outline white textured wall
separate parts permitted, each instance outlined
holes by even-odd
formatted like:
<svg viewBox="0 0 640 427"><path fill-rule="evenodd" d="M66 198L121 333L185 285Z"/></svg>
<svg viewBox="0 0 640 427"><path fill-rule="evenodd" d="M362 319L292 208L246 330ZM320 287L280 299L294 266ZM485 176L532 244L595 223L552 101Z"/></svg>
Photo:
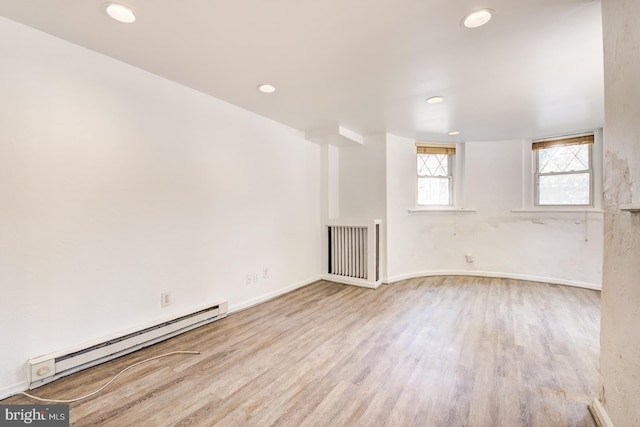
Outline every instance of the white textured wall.
<svg viewBox="0 0 640 427"><path fill-rule="evenodd" d="M523 140L503 141L469 142L464 146L465 160L463 190L460 207L476 209L476 212L409 212L415 205L415 141L388 134L387 143L388 276L390 281L425 274L462 272L526 278L595 287L599 287L601 282L602 238L602 213L514 213L511 209L521 209L523 205L523 193L530 184L523 181ZM465 254L473 254L474 263L465 262Z"/></svg>
<svg viewBox="0 0 640 427"><path fill-rule="evenodd" d="M23 386L26 378L25 360L140 325L214 301L229 300L232 310L320 276L320 147L307 141L289 128L109 58L0 18L0 217L0 342L0 396ZM261 272L263 267L269 268L269 278L249 286L245 284L245 272ZM174 304L162 310L158 304L161 291L171 291Z"/></svg>
<svg viewBox="0 0 640 427"><path fill-rule="evenodd" d="M613 423L617 427L640 425L640 327L640 215L618 210L621 204L640 203L640 50L640 3L636 0L603 0L604 57L605 61L605 182L604 267L603 278L600 368L601 374L601 389L599 398Z"/></svg>

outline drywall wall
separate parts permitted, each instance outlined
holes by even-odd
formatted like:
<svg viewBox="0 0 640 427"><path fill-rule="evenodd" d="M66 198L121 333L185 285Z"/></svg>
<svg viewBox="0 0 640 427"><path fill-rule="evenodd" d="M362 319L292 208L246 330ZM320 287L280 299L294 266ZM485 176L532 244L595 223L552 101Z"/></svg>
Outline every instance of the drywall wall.
<svg viewBox="0 0 640 427"><path fill-rule="evenodd" d="M605 157L604 206L605 210L604 233L604 261L601 324L601 353L600 360L601 390L598 398L614 426L640 426L640 335L637 330L640 323L640 287L638 283L640 272L640 214L620 210L621 204L640 204L640 98L640 54L638 50L640 43L640 3L636 0L603 0L603 20L605 83Z"/></svg>
<svg viewBox="0 0 640 427"><path fill-rule="evenodd" d="M386 163L385 159L386 153L386 134L366 136L362 144L343 145L339 149L339 182L338 186L339 198L339 218L349 220L369 220L378 219L382 220L380 242L380 273L382 278L386 277L386 190L385 175Z"/></svg>
<svg viewBox="0 0 640 427"><path fill-rule="evenodd" d="M0 17L0 39L10 42L0 44L0 247L0 326L0 396L24 387L26 359L73 346L216 301L228 300L232 311L320 277L320 146L307 142L297 131L135 68ZM160 309L160 292L171 291L172 305ZM245 273L258 273L259 281L247 286ZM268 268L268 279L263 279L262 268Z"/></svg>
<svg viewBox="0 0 640 427"><path fill-rule="evenodd" d="M557 213L532 213L523 211L523 194L525 187L523 155L526 145L523 141L478 141L463 143L457 153L464 154L464 164L456 173L456 179L463 180L457 199L457 211L409 211L415 208L415 140L387 135L387 178L388 281L427 274L450 273L481 274L549 281L598 288L601 282L602 238L602 214L597 212ZM473 263L468 263L464 257L468 254L473 255Z"/></svg>
<svg viewBox="0 0 640 427"><path fill-rule="evenodd" d="M385 214L386 193L385 182L385 134L365 137L362 145L356 144L340 147L339 157L340 171L339 197L340 217L345 218L382 219Z"/></svg>
<svg viewBox="0 0 640 427"><path fill-rule="evenodd" d="M329 144L324 144L320 146L321 154L321 171L322 175L321 194L321 201L322 217L323 221L328 219L339 218L340 207L339 206L339 179L340 175L339 164L339 148Z"/></svg>

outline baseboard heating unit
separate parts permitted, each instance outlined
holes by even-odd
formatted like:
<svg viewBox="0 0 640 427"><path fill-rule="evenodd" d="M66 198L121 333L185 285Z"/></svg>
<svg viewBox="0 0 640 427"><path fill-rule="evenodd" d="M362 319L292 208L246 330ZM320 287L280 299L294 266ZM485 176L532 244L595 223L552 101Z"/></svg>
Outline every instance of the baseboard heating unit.
<svg viewBox="0 0 640 427"><path fill-rule="evenodd" d="M91 344L34 358L27 361L29 378L29 389L33 389L62 377L135 351L220 319L226 317L228 310L228 303L224 302L203 308L185 315L175 317L152 326L110 337Z"/></svg>

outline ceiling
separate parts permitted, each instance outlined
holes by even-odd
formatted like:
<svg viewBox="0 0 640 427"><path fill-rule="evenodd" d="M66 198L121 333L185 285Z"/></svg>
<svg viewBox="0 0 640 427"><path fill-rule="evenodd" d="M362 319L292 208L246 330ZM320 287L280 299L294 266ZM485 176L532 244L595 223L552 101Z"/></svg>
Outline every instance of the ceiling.
<svg viewBox="0 0 640 427"><path fill-rule="evenodd" d="M401 136L430 141L473 141L550 136L598 128L603 125L603 71L601 6L598 0L120 0L135 10L137 21L129 25L114 21L104 13L103 0L0 0L0 15L109 56L216 97L310 134L340 128L363 135L387 132ZM494 9L493 19L483 27L468 29L461 25L464 15L478 8ZM274 94L261 94L256 88L259 83L270 83L278 89ZM436 95L444 96L444 102L431 106L424 99ZM458 137L446 135L453 130L462 132Z"/></svg>

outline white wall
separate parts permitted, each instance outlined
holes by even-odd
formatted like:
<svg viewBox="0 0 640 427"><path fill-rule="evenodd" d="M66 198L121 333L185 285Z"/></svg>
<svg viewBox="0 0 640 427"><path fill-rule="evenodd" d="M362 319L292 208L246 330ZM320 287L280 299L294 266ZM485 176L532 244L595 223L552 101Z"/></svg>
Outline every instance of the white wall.
<svg viewBox="0 0 640 427"><path fill-rule="evenodd" d="M321 171L322 175L321 194L321 200L322 218L323 222L328 219L339 218L340 206L339 208L340 189L339 148L329 144L323 144L320 149L321 151Z"/></svg>
<svg viewBox="0 0 640 427"><path fill-rule="evenodd" d="M600 391L599 400L613 424L618 427L640 425L640 336L638 329L640 322L640 231L640 214L618 210L621 204L640 204L640 85L640 55L638 49L640 42L640 3L636 0L603 0L604 63L605 67L605 189L604 263L601 322Z"/></svg>
<svg viewBox="0 0 640 427"><path fill-rule="evenodd" d="M362 145L357 144L341 146L339 150L339 182L338 186L339 198L339 218L347 220L367 220L378 219L382 220L380 231L380 274L383 279L386 275L386 186L385 179L386 171L385 150L387 137L383 134L365 137Z"/></svg>
<svg viewBox="0 0 640 427"><path fill-rule="evenodd" d="M386 195L385 178L385 134L366 137L362 145L356 144L340 147L340 181L339 188L340 202L339 200L341 218L371 219L382 219L385 215L385 199Z"/></svg>
<svg viewBox="0 0 640 427"><path fill-rule="evenodd" d="M0 17L0 107L0 285L0 323L2 327L0 353L0 396L24 387L26 359L87 342L211 302L227 300L233 310L320 277L320 146L307 142L293 130L177 84ZM270 278L246 286L244 273L261 272L267 266ZM163 290L172 292L173 305L161 310L158 299Z"/></svg>
<svg viewBox="0 0 640 427"><path fill-rule="evenodd" d="M602 237L602 213L545 213L511 212L523 208L523 140L468 142L464 144L464 158L463 191L457 207L467 209L448 212L409 212L415 207L415 140L387 135L387 211L388 233L388 281L428 274L447 273L479 274L547 281L599 288L601 281ZM465 254L473 255L474 263L465 262Z"/></svg>

